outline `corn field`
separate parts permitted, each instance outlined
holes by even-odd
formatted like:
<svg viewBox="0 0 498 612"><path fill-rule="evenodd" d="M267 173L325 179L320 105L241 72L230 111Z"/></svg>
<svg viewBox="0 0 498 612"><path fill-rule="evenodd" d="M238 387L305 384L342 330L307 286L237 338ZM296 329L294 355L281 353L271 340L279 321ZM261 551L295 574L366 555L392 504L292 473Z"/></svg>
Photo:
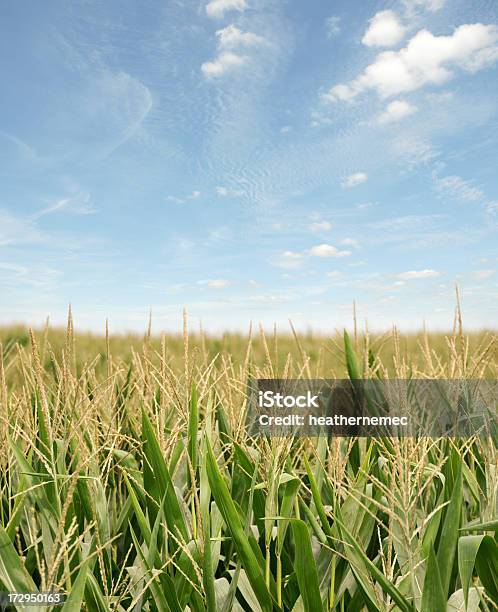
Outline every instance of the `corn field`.
<svg viewBox="0 0 498 612"><path fill-rule="evenodd" d="M61 592L67 595L63 610L192 612L355 611L395 610L428 612L498 610L498 441L491 438L450 439L280 438L249 437L245 427L247 377L274 378L349 377L354 378L496 378L498 365L493 334L466 335L458 325L448 337L421 334L407 343L396 331L379 338L363 332L319 340L261 334L237 341L237 352L201 335L189 336L186 329L182 340L146 335L140 345L117 353L109 334L91 355L93 343L74 333L71 317L66 332L39 331L24 335L0 333L0 464L0 590L20 592ZM86 343L84 358L79 357L79 345Z"/></svg>

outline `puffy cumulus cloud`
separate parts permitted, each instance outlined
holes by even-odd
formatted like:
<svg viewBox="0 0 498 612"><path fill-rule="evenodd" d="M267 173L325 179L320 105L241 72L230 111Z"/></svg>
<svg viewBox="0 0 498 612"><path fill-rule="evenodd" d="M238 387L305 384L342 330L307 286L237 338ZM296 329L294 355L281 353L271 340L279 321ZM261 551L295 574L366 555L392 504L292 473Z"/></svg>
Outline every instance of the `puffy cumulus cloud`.
<svg viewBox="0 0 498 612"><path fill-rule="evenodd" d="M219 19L223 18L226 12L233 11L244 12L247 7L245 0L211 0L206 6L206 12L209 17Z"/></svg>
<svg viewBox="0 0 498 612"><path fill-rule="evenodd" d="M218 39L218 47L221 49L231 49L243 46L253 46L263 44L267 41L263 37L251 32L244 32L232 24L216 32L216 36Z"/></svg>
<svg viewBox="0 0 498 612"><path fill-rule="evenodd" d="M352 251L340 250L335 246L324 243L323 244L317 245L309 249L309 255L313 257L327 258L332 257L338 257L338 258L350 256Z"/></svg>
<svg viewBox="0 0 498 612"><path fill-rule="evenodd" d="M201 70L205 77L211 78L215 77L219 77L223 75L227 72L239 67L246 63L247 58L238 54L231 52L222 52L212 61L205 62L201 66Z"/></svg>
<svg viewBox="0 0 498 612"><path fill-rule="evenodd" d="M201 70L205 77L210 78L214 78L219 77L230 71L239 68L247 62L248 57L237 52L241 48L255 47L266 43L266 41L263 37L251 32L244 32L233 24L216 31L218 54L214 60L206 62L201 65Z"/></svg>
<svg viewBox="0 0 498 612"><path fill-rule="evenodd" d="M366 182L368 179L368 175L364 172L357 172L348 176L344 179L342 183L343 187L350 188L354 187Z"/></svg>
<svg viewBox="0 0 498 612"><path fill-rule="evenodd" d="M400 121L400 120L412 115L418 111L417 107L404 100L395 100L389 103L384 112L379 115L378 120L379 123L383 124Z"/></svg>
<svg viewBox="0 0 498 612"><path fill-rule="evenodd" d="M331 88L323 97L327 101L350 101L360 94L373 89L381 98L385 98L407 92L413 91L430 84L438 85L448 81L455 75L450 68L455 67L471 72L475 72L486 67L498 59L498 26L477 23L463 25L454 30L453 34L446 36L435 36L426 29L419 31L400 51L386 51L379 53L375 59L358 77L347 84L340 84Z"/></svg>
<svg viewBox="0 0 498 612"><path fill-rule="evenodd" d="M390 47L395 45L402 40L406 31L406 27L402 25L394 12L390 10L385 10L378 13L370 20L369 25L362 39L363 44L370 47Z"/></svg>
<svg viewBox="0 0 498 612"><path fill-rule="evenodd" d="M435 278L441 276L441 273L433 269L424 269L422 270L413 270L401 273L397 276L402 280L424 279L431 278Z"/></svg>

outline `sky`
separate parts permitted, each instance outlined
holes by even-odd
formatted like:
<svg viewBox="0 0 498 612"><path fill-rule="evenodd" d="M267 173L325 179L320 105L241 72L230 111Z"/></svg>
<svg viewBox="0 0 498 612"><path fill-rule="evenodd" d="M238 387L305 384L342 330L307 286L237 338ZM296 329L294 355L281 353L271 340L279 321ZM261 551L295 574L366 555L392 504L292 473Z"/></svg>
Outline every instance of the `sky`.
<svg viewBox="0 0 498 612"><path fill-rule="evenodd" d="M370 329L418 329L424 322L430 330L452 328L456 283L460 289L466 328L495 327L498 292L498 4L493 0L306 1L238 0L167 1L95 0L39 2L19 0L0 4L0 280L0 323L25 322L39 326L48 315L54 324L63 324L70 302L78 329L102 330L108 317L112 330L144 330L151 310L154 329L178 330L186 306L192 323L212 332L247 329L250 321L287 331L289 318L298 329L332 330L351 323L354 300L360 324L367 320Z"/></svg>

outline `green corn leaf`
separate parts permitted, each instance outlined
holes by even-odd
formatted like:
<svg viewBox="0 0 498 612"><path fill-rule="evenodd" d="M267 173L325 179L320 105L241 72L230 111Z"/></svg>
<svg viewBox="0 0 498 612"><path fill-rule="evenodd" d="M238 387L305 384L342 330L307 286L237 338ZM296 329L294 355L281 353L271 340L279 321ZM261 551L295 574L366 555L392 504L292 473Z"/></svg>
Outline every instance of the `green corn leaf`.
<svg viewBox="0 0 498 612"><path fill-rule="evenodd" d="M239 514L231 497L227 486L220 471L209 441L206 438L207 464L207 471L209 482L213 496L227 526L250 583L263 611L272 612L272 598L266 586L263 573L242 526Z"/></svg>
<svg viewBox="0 0 498 612"><path fill-rule="evenodd" d="M444 516L437 555L437 563L440 569L440 575L442 588L445 596L448 594L459 533L458 532L460 524L463 498L462 489L462 483L461 460L458 456L458 465L451 497Z"/></svg>
<svg viewBox="0 0 498 612"><path fill-rule="evenodd" d="M433 547L431 547L427 561L423 592L422 596L421 609L425 612L443 612L446 608L446 598L444 594L443 588L440 575L440 569Z"/></svg>
<svg viewBox="0 0 498 612"><path fill-rule="evenodd" d="M36 585L26 569L15 549L7 533L4 528L0 525L0 581L6 590L14 592L38 592Z"/></svg>
<svg viewBox="0 0 498 612"><path fill-rule="evenodd" d="M294 507L294 501L301 482L297 477L292 477L284 483L279 486L283 489L282 498L280 509L280 516L286 519L291 517ZM277 547L279 555L281 554L289 521L287 520L280 520L277 524Z"/></svg>
<svg viewBox="0 0 498 612"><path fill-rule="evenodd" d="M63 612L79 612L83 607L83 603L88 572L90 567L93 567L93 558L88 560L82 565L74 582L70 593L62 608Z"/></svg>
<svg viewBox="0 0 498 612"><path fill-rule="evenodd" d="M476 568L478 576L488 595L496 605L498 602L498 546L495 540L489 536L484 536L479 549L476 559Z"/></svg>
<svg viewBox="0 0 498 612"><path fill-rule="evenodd" d="M304 460L307 474L309 479L313 499L321 522L321 526L324 532L328 536L332 536L332 530L329 523L318 487L314 476L307 458L308 457L304 456Z"/></svg>
<svg viewBox="0 0 498 612"><path fill-rule="evenodd" d="M361 562L365 569L369 573L373 580L377 582L385 593L389 595L403 612L411 612L412 607L408 600L404 597L398 589L392 584L369 558L361 548L356 539L350 533L340 519L336 517L335 521L340 528L340 532L343 539L353 550L357 559ZM372 604L377 605L376 599L372 599ZM361 566L359 569L362 570Z"/></svg>
<svg viewBox="0 0 498 612"><path fill-rule="evenodd" d="M361 379L360 371L358 366L356 357L348 334L346 330L344 330L344 344L346 363L348 373L350 380L357 380Z"/></svg>
<svg viewBox="0 0 498 612"><path fill-rule="evenodd" d="M178 532L186 540L188 540L188 530L176 494L170 474L151 423L144 410L142 410L142 429L144 440L144 451L151 473L149 474L152 478L150 484L152 490L148 492L155 496L157 504L153 519L157 513L157 509L163 499L166 495L168 511L166 517L168 527L178 538Z"/></svg>
<svg viewBox="0 0 498 612"><path fill-rule="evenodd" d="M483 535L467 535L459 538L458 545L458 562L460 578L461 583L464 596L465 604L468 605L468 595L477 555L482 542L485 536Z"/></svg>
<svg viewBox="0 0 498 612"><path fill-rule="evenodd" d="M306 523L299 519L291 519L292 531L295 548L294 570L296 574L305 612L318 612L323 609L320 592L317 569L314 557L312 551L310 533Z"/></svg>
<svg viewBox="0 0 498 612"><path fill-rule="evenodd" d="M470 524L461 528L460 531L467 531L471 532L480 531L498 531L498 520L494 520L489 522Z"/></svg>
<svg viewBox="0 0 498 612"><path fill-rule="evenodd" d="M181 612L180 605L176 610L168 605L168 601L166 599L166 595L160 585L159 575L156 575L149 585L152 596L159 612ZM130 527L130 531L133 542L138 558L139 558L146 573L147 578L150 579L154 574L154 570L150 566L144 554L135 534L132 527Z"/></svg>

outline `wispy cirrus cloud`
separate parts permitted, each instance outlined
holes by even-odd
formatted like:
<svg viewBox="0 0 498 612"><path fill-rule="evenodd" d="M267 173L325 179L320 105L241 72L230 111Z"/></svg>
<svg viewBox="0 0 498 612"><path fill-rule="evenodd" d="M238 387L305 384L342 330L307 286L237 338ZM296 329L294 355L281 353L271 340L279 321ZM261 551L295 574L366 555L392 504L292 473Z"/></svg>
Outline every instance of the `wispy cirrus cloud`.
<svg viewBox="0 0 498 612"><path fill-rule="evenodd" d="M223 186L218 186L215 190L217 196L222 198L229 197L241 197L245 193L241 190Z"/></svg>
<svg viewBox="0 0 498 612"><path fill-rule="evenodd" d="M397 277L402 280L427 279L430 278L435 278L441 276L441 273L433 269L424 269L420 270L412 270L401 273Z"/></svg>
<svg viewBox="0 0 498 612"><path fill-rule="evenodd" d="M212 289L224 289L228 288L231 284L230 280L219 278L215 279L211 279L199 281L198 282L199 285L204 285Z"/></svg>
<svg viewBox="0 0 498 612"><path fill-rule="evenodd" d="M86 215L95 214L97 210L92 203L90 194L83 192L71 196L59 199L52 203L48 206L31 216L32 219L38 219L44 216L56 213L64 213L74 215Z"/></svg>
<svg viewBox="0 0 498 612"><path fill-rule="evenodd" d="M6 210L0 210L0 246L4 246L20 244L41 244L47 241L47 236L37 227L32 219L19 217Z"/></svg>
<svg viewBox="0 0 498 612"><path fill-rule="evenodd" d="M446 4L446 0L403 0L403 4L409 13L415 9L419 8L427 10L431 12L435 12L443 8Z"/></svg>
<svg viewBox="0 0 498 612"><path fill-rule="evenodd" d="M338 16L331 16L326 19L325 24L326 33L328 38L331 39L337 37L341 32L341 18Z"/></svg>
<svg viewBox="0 0 498 612"><path fill-rule="evenodd" d="M468 181L457 175L452 175L441 177L435 176L435 185L438 192L448 197L465 202L479 202L484 198L484 194L482 190L472 184L472 182Z"/></svg>

